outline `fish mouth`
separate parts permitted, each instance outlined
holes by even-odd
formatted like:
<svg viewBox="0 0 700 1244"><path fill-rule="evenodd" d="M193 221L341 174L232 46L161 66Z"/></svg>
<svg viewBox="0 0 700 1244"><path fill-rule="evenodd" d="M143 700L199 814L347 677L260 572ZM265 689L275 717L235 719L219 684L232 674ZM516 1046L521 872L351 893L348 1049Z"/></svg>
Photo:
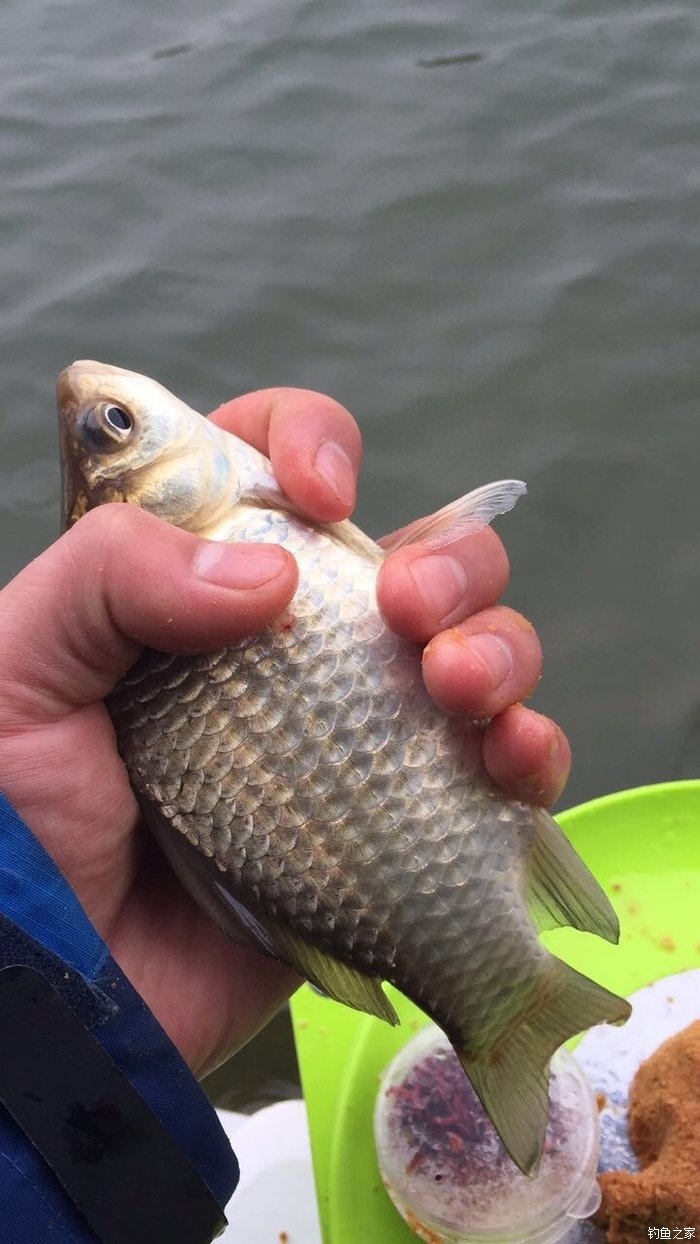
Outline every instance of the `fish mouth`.
<svg viewBox="0 0 700 1244"><path fill-rule="evenodd" d="M62 463L61 470L61 491L60 532L64 533L90 508L85 491L78 483L74 474Z"/></svg>
<svg viewBox="0 0 700 1244"><path fill-rule="evenodd" d="M61 532L67 531L90 507L80 472L75 464L80 458L77 448L75 426L78 417L85 404L96 390L99 377L106 372L114 374L120 373L122 369L92 360L78 360L62 370L58 377L56 385L56 397L59 425L59 443L61 470Z"/></svg>
<svg viewBox="0 0 700 1244"><path fill-rule="evenodd" d="M68 451L70 442L69 433L62 423L59 432L61 477L60 528L62 533L68 530L90 507L80 474L71 463Z"/></svg>

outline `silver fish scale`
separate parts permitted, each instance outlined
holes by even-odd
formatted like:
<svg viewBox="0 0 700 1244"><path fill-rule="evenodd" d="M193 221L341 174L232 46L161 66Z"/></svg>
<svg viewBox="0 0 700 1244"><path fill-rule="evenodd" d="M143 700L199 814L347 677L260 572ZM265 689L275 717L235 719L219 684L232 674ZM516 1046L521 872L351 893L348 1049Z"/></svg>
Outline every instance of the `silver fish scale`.
<svg viewBox="0 0 700 1244"><path fill-rule="evenodd" d="M222 870L222 881L243 903L361 968L393 981L448 1028L453 1009L464 1015L464 997L471 994L470 1027L484 1044L517 993L520 1005L547 964L522 898L524 863L533 833L529 808L499 799L481 773L470 774L464 759L463 723L458 728L430 702L421 679L419 650L388 632L377 609L374 590L376 571L364 558L300 522L273 511L246 510L227 538L284 543L300 563L300 586L288 613L253 641L205 656L175 657L147 651L110 698L109 707L133 785L142 798Z"/></svg>

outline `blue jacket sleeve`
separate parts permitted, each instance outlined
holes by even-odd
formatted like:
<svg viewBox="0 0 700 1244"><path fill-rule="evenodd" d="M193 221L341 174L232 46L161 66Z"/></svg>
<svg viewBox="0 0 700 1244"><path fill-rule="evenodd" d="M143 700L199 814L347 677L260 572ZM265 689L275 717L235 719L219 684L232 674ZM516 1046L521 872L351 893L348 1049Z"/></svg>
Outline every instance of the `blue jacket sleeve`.
<svg viewBox="0 0 700 1244"><path fill-rule="evenodd" d="M116 1077L152 1119L154 1132L164 1132L170 1149L161 1145L160 1162L175 1158L172 1188L191 1176L191 1187L200 1182L223 1226L223 1210L238 1180L238 1165L214 1110L171 1042L110 955L64 878L25 824L0 793L0 981L14 992L16 982L41 981L41 989L27 995L38 1016L27 1031L31 1037L42 1024L42 1014L57 1014L59 1023L79 1021L81 1042L88 1041L109 1072L106 1080ZM121 1238L114 1223L102 1234L61 1172L44 1157L25 1121L24 1101L43 1096L29 1087L21 1094L15 1079L3 1097L0 1083L0 1213L2 1244L34 1244L47 1239L59 1244L88 1244ZM22 1057L21 1030L2 1031L11 1010L22 1016L24 1003L0 1011L0 1045ZM36 1081L50 1080L50 1033L41 1033L48 1051ZM125 1239L125 1244L139 1238L137 1224ZM81 1158L94 1165L93 1151ZM43 997L52 1001L42 1013ZM134 1223L139 1218L134 1204Z"/></svg>

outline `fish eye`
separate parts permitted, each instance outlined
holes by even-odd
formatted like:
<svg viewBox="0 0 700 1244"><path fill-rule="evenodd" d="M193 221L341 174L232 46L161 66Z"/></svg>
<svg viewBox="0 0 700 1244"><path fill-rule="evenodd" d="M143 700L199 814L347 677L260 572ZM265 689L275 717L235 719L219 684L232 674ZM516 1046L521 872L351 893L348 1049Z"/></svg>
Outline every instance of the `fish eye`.
<svg viewBox="0 0 700 1244"><path fill-rule="evenodd" d="M134 426L134 417L122 407L110 402L101 403L87 411L82 424L84 437L93 450L104 453L116 451L128 440Z"/></svg>
<svg viewBox="0 0 700 1244"><path fill-rule="evenodd" d="M105 418L108 424L116 431L127 431L131 429L132 425L132 420L130 415L122 408L114 405L110 405L104 410Z"/></svg>

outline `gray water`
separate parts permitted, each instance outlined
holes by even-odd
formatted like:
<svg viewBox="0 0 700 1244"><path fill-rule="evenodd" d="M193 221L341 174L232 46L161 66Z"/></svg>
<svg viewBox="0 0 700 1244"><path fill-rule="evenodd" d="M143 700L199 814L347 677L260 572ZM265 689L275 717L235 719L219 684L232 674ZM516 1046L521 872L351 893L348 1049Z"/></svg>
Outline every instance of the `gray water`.
<svg viewBox="0 0 700 1244"><path fill-rule="evenodd" d="M75 357L97 357L151 373L203 411L238 392L279 383L329 391L356 413L367 451L357 520L375 535L495 477L516 476L528 481L529 497L499 525L514 564L508 599L537 623L547 659L534 704L562 721L573 743L575 763L564 805L636 784L697 775L700 744L700 580L698 476L700 457L700 13L696 1L590 0L433 0L429 3L310 0L96 5L85 0L5 0L0 27L0 227L2 391L0 422L0 583L55 536L58 488L53 402L54 374Z"/></svg>

